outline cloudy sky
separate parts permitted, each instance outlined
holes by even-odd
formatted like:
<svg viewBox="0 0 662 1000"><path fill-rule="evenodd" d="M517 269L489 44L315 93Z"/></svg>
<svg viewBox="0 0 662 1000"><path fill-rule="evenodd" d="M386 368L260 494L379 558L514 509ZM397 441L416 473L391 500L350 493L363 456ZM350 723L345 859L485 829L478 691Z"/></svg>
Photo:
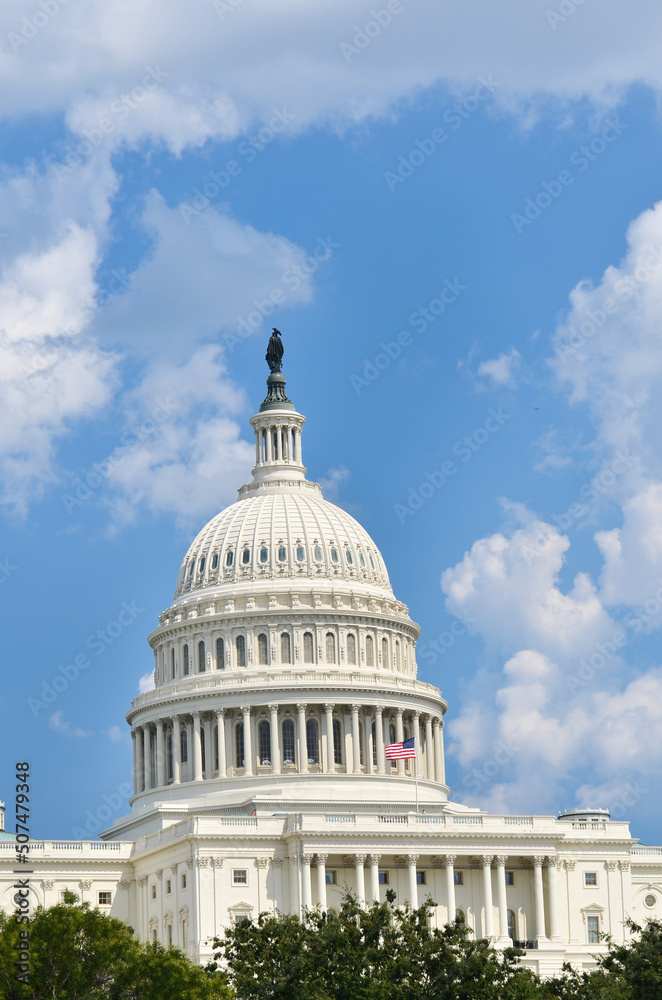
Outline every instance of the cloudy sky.
<svg viewBox="0 0 662 1000"><path fill-rule="evenodd" d="M11 799L14 760L33 762L35 835L56 838L90 835L125 808L131 744L123 714L152 666L145 637L171 599L180 559L201 524L232 500L251 469L250 417L264 394L264 340L274 323L284 332L289 393L307 418L304 446L309 475L368 528L384 554L397 595L422 627L418 673L448 697L448 767L454 799L494 810L547 813L584 804L608 807L646 843L662 843L662 441L662 355L661 8L652 0L400 0L361 5L354 0L130 0L5 0L0 11L0 579L4 619L0 796Z"/></svg>

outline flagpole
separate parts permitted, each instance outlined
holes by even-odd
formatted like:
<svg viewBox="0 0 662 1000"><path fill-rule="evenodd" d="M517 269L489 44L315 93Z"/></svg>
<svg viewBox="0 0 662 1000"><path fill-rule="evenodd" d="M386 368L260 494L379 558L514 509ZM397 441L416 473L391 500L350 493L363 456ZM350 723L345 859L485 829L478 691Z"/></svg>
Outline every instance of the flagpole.
<svg viewBox="0 0 662 1000"><path fill-rule="evenodd" d="M417 760L417 756L414 757L415 763L415 773L416 795L416 814L418 817L419 810L418 787L418 773Z"/></svg>

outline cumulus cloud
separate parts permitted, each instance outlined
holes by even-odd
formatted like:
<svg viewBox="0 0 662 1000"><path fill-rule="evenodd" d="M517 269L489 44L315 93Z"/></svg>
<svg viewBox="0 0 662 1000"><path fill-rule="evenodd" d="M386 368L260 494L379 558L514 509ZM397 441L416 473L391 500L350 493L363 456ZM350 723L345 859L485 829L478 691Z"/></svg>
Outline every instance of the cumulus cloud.
<svg viewBox="0 0 662 1000"><path fill-rule="evenodd" d="M86 731L79 727L73 727L70 721L65 720L61 711L57 711L49 718L49 727L57 732L70 738L80 739L89 738L94 733Z"/></svg>
<svg viewBox="0 0 662 1000"><path fill-rule="evenodd" d="M517 379L521 365L521 354L514 348L507 352L501 353L497 358L485 361L480 364L478 370L478 375L489 379L493 384L513 389L517 383Z"/></svg>
<svg viewBox="0 0 662 1000"><path fill-rule="evenodd" d="M139 680L139 694L142 694L154 689L155 685L154 672L152 671L141 676Z"/></svg>

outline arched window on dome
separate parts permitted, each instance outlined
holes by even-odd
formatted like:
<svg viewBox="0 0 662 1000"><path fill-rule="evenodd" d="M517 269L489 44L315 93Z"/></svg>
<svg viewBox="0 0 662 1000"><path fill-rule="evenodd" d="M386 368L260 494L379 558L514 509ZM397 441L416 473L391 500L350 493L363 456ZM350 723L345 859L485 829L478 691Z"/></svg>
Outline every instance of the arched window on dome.
<svg viewBox="0 0 662 1000"><path fill-rule="evenodd" d="M226 566L230 568L233 564L234 558L234 553L232 549L228 549L226 556Z"/></svg>
<svg viewBox="0 0 662 1000"><path fill-rule="evenodd" d="M176 669L175 660L175 650L173 646L171 649L171 679L175 680L175 673Z"/></svg>
<svg viewBox="0 0 662 1000"><path fill-rule="evenodd" d="M303 662L309 664L314 663L314 645L312 633L306 632L303 636Z"/></svg>
<svg viewBox="0 0 662 1000"><path fill-rule="evenodd" d="M225 668L225 644L223 638L219 637L216 641L216 669L220 670Z"/></svg>
<svg viewBox="0 0 662 1000"><path fill-rule="evenodd" d="M285 719L282 724L282 759L284 764L292 766L295 762L295 736L294 723L292 719Z"/></svg>
<svg viewBox="0 0 662 1000"><path fill-rule="evenodd" d="M333 721L333 734L334 756L334 764L342 765L342 732L339 720L335 719Z"/></svg>
<svg viewBox="0 0 662 1000"><path fill-rule="evenodd" d="M366 665L371 667L374 666L374 644L372 636L368 635L366 638L365 651L366 649Z"/></svg>
<svg viewBox="0 0 662 1000"><path fill-rule="evenodd" d="M216 570L218 567L218 561L219 557L217 552L215 552L212 557L211 568L212 570Z"/></svg>
<svg viewBox="0 0 662 1000"><path fill-rule="evenodd" d="M306 725L306 732L307 756L308 764L319 764L319 747L318 724L315 719L308 719Z"/></svg>
<svg viewBox="0 0 662 1000"><path fill-rule="evenodd" d="M183 672L184 676L189 675L190 671L189 653L189 649L188 644L184 644L183 649Z"/></svg>
<svg viewBox="0 0 662 1000"><path fill-rule="evenodd" d="M296 546L295 554L297 562L303 563L305 559L305 551L304 546L300 544Z"/></svg>
<svg viewBox="0 0 662 1000"><path fill-rule="evenodd" d="M200 673L205 672L206 668L206 655L205 644L203 640L198 643L198 670Z"/></svg>
<svg viewBox="0 0 662 1000"><path fill-rule="evenodd" d="M334 633L328 632L325 639L325 654L326 662L332 664L336 663L335 640Z"/></svg>
<svg viewBox="0 0 662 1000"><path fill-rule="evenodd" d="M377 751L376 730L376 726L373 720L371 728L372 757L373 769L377 769Z"/></svg>
<svg viewBox="0 0 662 1000"><path fill-rule="evenodd" d="M361 568L365 568L366 564L365 562L365 558L363 553L360 549L359 552L359 561Z"/></svg>
<svg viewBox="0 0 662 1000"><path fill-rule="evenodd" d="M266 634L262 633L257 636L258 642L258 665L268 665L268 640Z"/></svg>
<svg viewBox="0 0 662 1000"><path fill-rule="evenodd" d="M316 562L321 563L323 558L322 548L318 545L315 545L313 551L313 557Z"/></svg>
<svg viewBox="0 0 662 1000"><path fill-rule="evenodd" d="M271 746L270 723L266 720L261 720L258 725L258 736L259 756L260 764L265 766L271 764Z"/></svg>
<svg viewBox="0 0 662 1000"><path fill-rule="evenodd" d="M182 763L188 763L188 735L187 728L183 727L180 734L180 758Z"/></svg>
<svg viewBox="0 0 662 1000"><path fill-rule="evenodd" d="M206 563L206 556L205 558L204 556L200 559L198 569L199 574L202 574L204 571Z"/></svg>
<svg viewBox="0 0 662 1000"><path fill-rule="evenodd" d="M285 632L280 635L280 658L282 664L291 664L291 641L289 633Z"/></svg>
<svg viewBox="0 0 662 1000"><path fill-rule="evenodd" d="M339 563L339 554L337 548L331 546L330 553L332 563L337 564Z"/></svg>
<svg viewBox="0 0 662 1000"><path fill-rule="evenodd" d="M385 636L382 640L382 664L385 669L390 669L389 657L388 646L388 642Z"/></svg>
<svg viewBox="0 0 662 1000"><path fill-rule="evenodd" d="M279 545L277 551L277 557L279 562L284 563L287 558L287 548L283 545Z"/></svg>
<svg viewBox="0 0 662 1000"><path fill-rule="evenodd" d="M356 665L356 639L353 633L349 633L347 636L347 661L349 665Z"/></svg>
<svg viewBox="0 0 662 1000"><path fill-rule="evenodd" d="M396 667L397 671L402 671L402 664L401 645L399 640L396 640L395 646L396 658Z"/></svg>
<svg viewBox="0 0 662 1000"><path fill-rule="evenodd" d="M237 723L235 729L235 766L238 768L243 768L245 763L244 750L244 726L243 721Z"/></svg>
<svg viewBox="0 0 662 1000"><path fill-rule="evenodd" d="M244 635L238 635L235 643L236 651L237 667L246 667L246 641Z"/></svg>
<svg viewBox="0 0 662 1000"><path fill-rule="evenodd" d="M247 566L250 562L251 558L251 550L249 547L245 547L242 553L242 564Z"/></svg>
<svg viewBox="0 0 662 1000"><path fill-rule="evenodd" d="M266 546L262 546L260 549L259 559L261 564L266 564L269 559L269 551Z"/></svg>
<svg viewBox="0 0 662 1000"><path fill-rule="evenodd" d="M352 566L353 564L353 556L351 550L347 549L345 552L346 561L348 566Z"/></svg>

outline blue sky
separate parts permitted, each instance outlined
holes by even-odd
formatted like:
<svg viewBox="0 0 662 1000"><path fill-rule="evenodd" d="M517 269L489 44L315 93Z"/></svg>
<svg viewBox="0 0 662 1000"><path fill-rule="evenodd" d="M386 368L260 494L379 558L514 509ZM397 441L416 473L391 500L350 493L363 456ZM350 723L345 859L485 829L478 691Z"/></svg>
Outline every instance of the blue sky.
<svg viewBox="0 0 662 1000"><path fill-rule="evenodd" d="M7 0L0 15L0 169L0 571L4 649L1 796L11 799L13 760L29 758L33 765L35 835L58 838L91 834L125 809L131 745L124 714L153 662L145 637L171 599L180 560L193 536L250 475L250 418L264 395L264 341L274 323L283 331L289 394L307 418L303 452L310 476L367 527L384 554L395 592L422 627L418 675L440 686L450 705L446 728L452 797L490 809L529 813L589 804L608 807L646 843L661 842L662 666L662 457L658 431L662 373L662 215L659 45L662 15L652 2L565 3L407 0L387 5L203 0L181 7L160 1L33 5ZM57 675L68 681L48 704L41 696Z"/></svg>

